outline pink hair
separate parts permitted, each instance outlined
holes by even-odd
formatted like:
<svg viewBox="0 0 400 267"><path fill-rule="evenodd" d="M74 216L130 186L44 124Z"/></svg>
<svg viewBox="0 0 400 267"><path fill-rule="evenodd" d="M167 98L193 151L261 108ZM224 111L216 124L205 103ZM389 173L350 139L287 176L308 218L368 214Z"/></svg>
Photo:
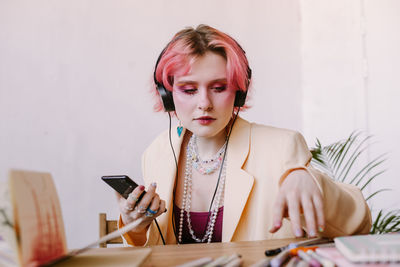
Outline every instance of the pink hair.
<svg viewBox="0 0 400 267"><path fill-rule="evenodd" d="M190 27L178 32L164 49L160 56L156 67L154 76L158 83L163 84L167 90L172 91L173 85L173 77L176 75L186 75L190 70L190 66L197 58L202 56L207 52L214 52L224 57L227 62L227 71L228 89L233 90L240 90L244 91L248 90L250 79L250 70L244 50L240 46L232 37L218 30L206 25L202 24L195 29ZM156 103L154 107L155 111L163 111L163 106L154 81L153 91L156 97ZM247 109L246 105L240 109Z"/></svg>

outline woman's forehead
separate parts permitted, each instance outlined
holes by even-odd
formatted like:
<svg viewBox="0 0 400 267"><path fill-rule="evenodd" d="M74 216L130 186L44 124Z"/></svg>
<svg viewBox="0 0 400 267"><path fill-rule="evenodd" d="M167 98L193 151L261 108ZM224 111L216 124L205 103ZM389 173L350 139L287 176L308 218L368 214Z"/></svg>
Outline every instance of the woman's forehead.
<svg viewBox="0 0 400 267"><path fill-rule="evenodd" d="M211 80L226 80L227 72L226 66L226 62L225 58L218 54L212 52L208 52L201 56L194 58L190 62L190 67L188 68L188 72L182 75L175 75L175 81L195 81L199 79L204 80L204 79Z"/></svg>

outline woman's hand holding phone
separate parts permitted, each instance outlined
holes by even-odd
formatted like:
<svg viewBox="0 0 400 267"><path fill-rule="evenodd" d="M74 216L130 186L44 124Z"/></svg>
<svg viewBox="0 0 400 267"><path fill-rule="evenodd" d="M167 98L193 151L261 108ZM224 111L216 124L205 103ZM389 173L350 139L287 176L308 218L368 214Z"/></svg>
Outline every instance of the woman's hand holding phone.
<svg viewBox="0 0 400 267"><path fill-rule="evenodd" d="M123 198L118 192L117 195L122 220L125 225L142 218L142 223L137 226L132 232L137 233L145 233L152 220L165 212L166 208L166 204L164 200L161 200L159 196L156 192L157 183L152 183L141 199L139 201L139 197L140 197L146 188L142 185L136 187L129 195L127 199Z"/></svg>

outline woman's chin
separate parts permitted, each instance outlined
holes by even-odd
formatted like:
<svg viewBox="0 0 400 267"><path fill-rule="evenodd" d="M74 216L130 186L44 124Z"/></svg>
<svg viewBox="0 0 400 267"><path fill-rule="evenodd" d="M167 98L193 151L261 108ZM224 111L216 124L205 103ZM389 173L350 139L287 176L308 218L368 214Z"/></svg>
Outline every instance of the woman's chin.
<svg viewBox="0 0 400 267"><path fill-rule="evenodd" d="M200 128L192 129L187 129L190 131L195 135L198 137L205 138L214 138L220 136L218 135L225 136L225 128L221 129L217 129L209 127L202 127L199 129ZM224 134L220 134L222 133L223 130L224 132Z"/></svg>

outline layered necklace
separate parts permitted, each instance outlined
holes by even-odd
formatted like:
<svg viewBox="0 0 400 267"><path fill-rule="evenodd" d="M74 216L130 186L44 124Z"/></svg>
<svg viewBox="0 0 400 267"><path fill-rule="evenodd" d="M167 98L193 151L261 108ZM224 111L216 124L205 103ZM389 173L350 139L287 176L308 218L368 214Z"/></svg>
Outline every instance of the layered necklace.
<svg viewBox="0 0 400 267"><path fill-rule="evenodd" d="M189 232L193 240L197 242L205 242L207 239L207 243L211 242L217 216L220 204L222 204L222 197L224 190L226 171L226 159L224 162L223 166L221 166L226 149L227 143L225 143L212 159L206 160L202 160L199 155L197 145L197 137L193 134L189 141L186 152L186 160L184 184L182 203L182 208L180 212L180 216L178 238L179 243L182 243L182 238L184 214L186 212L187 223ZM214 173L218 168L222 168L217 187L217 193L215 197L215 201L213 201L205 235L200 238L195 235L192 225L190 214L192 191L192 169L196 169L200 174L207 175Z"/></svg>

